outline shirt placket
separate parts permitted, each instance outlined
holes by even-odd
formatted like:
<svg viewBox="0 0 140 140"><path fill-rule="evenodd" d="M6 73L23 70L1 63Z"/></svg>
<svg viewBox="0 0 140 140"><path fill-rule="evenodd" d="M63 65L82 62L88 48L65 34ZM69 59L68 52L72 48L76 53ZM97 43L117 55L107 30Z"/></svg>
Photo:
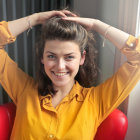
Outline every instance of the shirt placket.
<svg viewBox="0 0 140 140"><path fill-rule="evenodd" d="M56 133L58 124L57 126L58 122L57 115L57 113L56 109L52 106L51 99L52 98L46 98L48 97L44 98L42 102L42 106L50 115L51 119L50 123L48 127L49 127L48 130L48 132L46 138L48 140L52 140L56 139Z"/></svg>
<svg viewBox="0 0 140 140"><path fill-rule="evenodd" d="M47 139L52 140L56 139L56 135L58 124L58 119L57 114L53 114L51 117L51 120L49 130L47 135Z"/></svg>

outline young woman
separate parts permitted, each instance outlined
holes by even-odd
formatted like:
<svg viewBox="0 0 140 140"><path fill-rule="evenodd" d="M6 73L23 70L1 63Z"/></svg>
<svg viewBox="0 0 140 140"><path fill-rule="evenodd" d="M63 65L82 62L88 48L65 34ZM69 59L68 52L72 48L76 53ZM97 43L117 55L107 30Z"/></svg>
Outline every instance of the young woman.
<svg viewBox="0 0 140 140"><path fill-rule="evenodd" d="M140 47L139 40L132 36L126 33L95 19L81 18L66 10L61 11L53 11L34 14L24 18L8 22L0 22L0 82L16 105L16 116L11 136L11 140L44 140L48 139L63 140L93 140L98 127L101 123L128 95L138 81L140 76ZM26 30L38 24L43 24L42 33L40 37L40 40L37 45L37 55L38 67L37 82L32 78L19 69L15 63L8 56L4 49L4 45L15 41L16 37L17 36ZM97 87L90 87L95 79L97 72L95 62L94 62L96 53L91 43L93 39L87 30L94 30L102 34L106 38L110 40L121 52L127 56L127 60L113 76Z"/></svg>

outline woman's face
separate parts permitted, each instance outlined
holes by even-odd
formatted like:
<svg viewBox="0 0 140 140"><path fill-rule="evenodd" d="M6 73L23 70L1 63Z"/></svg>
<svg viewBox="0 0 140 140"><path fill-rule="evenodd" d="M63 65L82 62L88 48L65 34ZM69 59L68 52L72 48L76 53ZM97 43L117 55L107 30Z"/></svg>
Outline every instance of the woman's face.
<svg viewBox="0 0 140 140"><path fill-rule="evenodd" d="M54 86L59 87L63 87L67 85L68 84L72 84L74 83L74 79L79 69L79 65L81 65L84 63L85 57L85 53L82 57L81 55L79 47L77 44L71 41L50 40L49 40L47 40L45 44L45 46L42 60L40 61L44 64L44 68L47 75L51 80Z"/></svg>

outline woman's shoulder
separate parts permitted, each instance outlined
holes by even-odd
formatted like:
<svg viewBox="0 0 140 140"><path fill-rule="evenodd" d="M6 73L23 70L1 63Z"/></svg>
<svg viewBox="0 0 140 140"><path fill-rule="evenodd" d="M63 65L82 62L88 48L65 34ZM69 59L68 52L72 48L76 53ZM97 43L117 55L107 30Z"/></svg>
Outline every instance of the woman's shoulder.
<svg viewBox="0 0 140 140"><path fill-rule="evenodd" d="M16 37L12 35L8 27L8 22L4 21L0 22L0 46L3 46L10 43L14 42L16 39Z"/></svg>
<svg viewBox="0 0 140 140"><path fill-rule="evenodd" d="M95 87L94 86L88 87L89 88L82 86L77 80L75 86L76 84L76 88L78 92L83 94L84 98L88 93L89 95L92 91L93 94Z"/></svg>

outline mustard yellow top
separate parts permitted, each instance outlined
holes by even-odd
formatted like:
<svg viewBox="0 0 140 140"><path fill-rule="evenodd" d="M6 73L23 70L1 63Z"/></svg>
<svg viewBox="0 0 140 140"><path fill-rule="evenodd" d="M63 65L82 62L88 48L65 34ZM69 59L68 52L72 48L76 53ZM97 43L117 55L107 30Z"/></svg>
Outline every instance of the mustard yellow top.
<svg viewBox="0 0 140 140"><path fill-rule="evenodd" d="M130 36L125 47L120 51L127 56L127 60L113 76L97 87L85 88L81 86L76 82L69 94L64 98L56 108L53 107L51 101L51 96L41 96L38 94L34 79L27 75L22 70L18 68L16 63L10 59L6 52L2 49L5 44L15 41L15 37L11 35L10 31L8 29L8 22L0 22L0 82L11 98L16 105L17 108L15 121L11 137L11 140L53 140L51 139L60 140L93 140L96 133L98 127L103 120L127 97L130 92L134 87L140 78L140 45L139 40L132 36ZM135 47L131 47L131 43L133 43Z"/></svg>

